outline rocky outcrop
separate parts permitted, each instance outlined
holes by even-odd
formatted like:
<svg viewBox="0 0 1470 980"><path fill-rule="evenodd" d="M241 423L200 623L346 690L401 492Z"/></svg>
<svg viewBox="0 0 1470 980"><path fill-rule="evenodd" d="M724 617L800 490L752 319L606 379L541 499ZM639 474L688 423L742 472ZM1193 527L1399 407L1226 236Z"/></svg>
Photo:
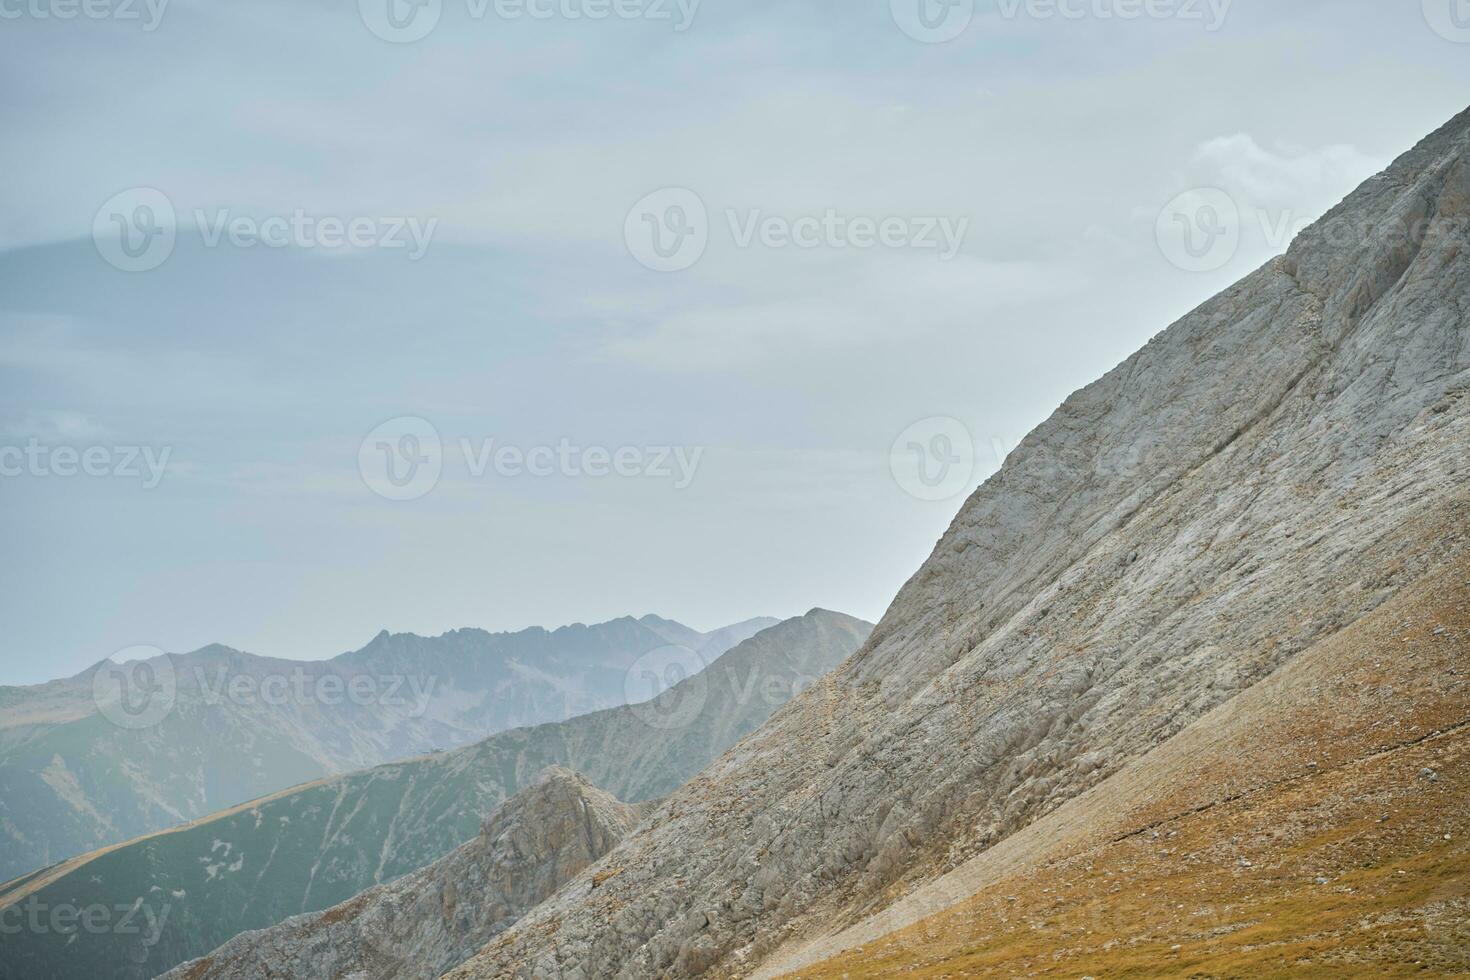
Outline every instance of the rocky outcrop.
<svg viewBox="0 0 1470 980"><path fill-rule="evenodd" d="M378 887L323 912L293 918L270 929L241 934L207 957L180 966L164 975L175 980L257 980L261 977L352 977L356 980L430 980L464 959L608 851L636 824L641 809L622 803L569 770L554 767L496 810L485 822L479 835L442 859L391 884Z"/></svg>
<svg viewBox="0 0 1470 980"><path fill-rule="evenodd" d="M751 974L778 949L847 925L1020 830L1119 770L1336 630L1378 607L1428 567L1466 548L1470 513L1465 484L1470 425L1470 111L1430 137L1298 238L1289 252L1185 317L1108 375L1068 399L968 501L927 562L903 589L863 650L667 800L638 832L448 977L628 977ZM597 875L615 866L624 872L594 887Z"/></svg>
<svg viewBox="0 0 1470 980"><path fill-rule="evenodd" d="M156 931L63 933L38 929L6 935L0 980L38 980L105 975L123 980L142 980L209 952L243 931L268 927L300 914L322 910L424 867L475 837L484 816L553 765L573 769L621 799L638 802L666 795L763 722L782 704L855 651L871 631L870 624L837 613L817 610L762 631L650 701L588 714L561 723L516 729L463 748L308 784L174 829L89 854L0 888L0 918L30 907L136 907L156 920ZM678 677L681 666L660 662L645 665L661 679Z"/></svg>

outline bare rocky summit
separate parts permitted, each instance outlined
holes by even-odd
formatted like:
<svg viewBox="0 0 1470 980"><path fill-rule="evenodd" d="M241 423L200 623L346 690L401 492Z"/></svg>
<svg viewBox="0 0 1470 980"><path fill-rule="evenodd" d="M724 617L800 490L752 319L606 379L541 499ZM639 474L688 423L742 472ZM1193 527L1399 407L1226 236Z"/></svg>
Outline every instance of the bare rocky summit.
<svg viewBox="0 0 1470 980"><path fill-rule="evenodd" d="M1296 239L1288 252L1185 317L1105 377L1069 398L971 499L860 651L663 803L633 835L447 977L626 978L752 974L775 955L851 924L1004 840L1101 782L1318 642L1387 602L1410 580L1466 549L1470 504L1465 484L1470 419L1470 111L1432 135Z"/></svg>
<svg viewBox="0 0 1470 980"><path fill-rule="evenodd" d="M255 980L261 977L352 977L356 980L430 980L464 959L617 844L636 823L643 808L625 805L568 769L550 768L537 781L499 807L485 822L479 836L433 864L388 885L377 887L326 911L296 917L269 929L241 934L207 957L181 965L165 975L176 980Z"/></svg>

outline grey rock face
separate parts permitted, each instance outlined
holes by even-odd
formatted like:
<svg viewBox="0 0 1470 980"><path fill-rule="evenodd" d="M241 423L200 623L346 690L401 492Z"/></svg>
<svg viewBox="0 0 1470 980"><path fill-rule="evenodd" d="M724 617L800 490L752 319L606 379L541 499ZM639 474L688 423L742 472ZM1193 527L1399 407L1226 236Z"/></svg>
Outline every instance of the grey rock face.
<svg viewBox="0 0 1470 980"><path fill-rule="evenodd" d="M863 650L667 800L635 834L448 978L749 975L780 946L841 928L1015 832L1143 754L1329 633L1384 603L1405 581L1467 546L1470 379L1470 112L1466 112L1363 186L1274 261L1184 318L1102 379L1070 397L967 502L927 562L902 590ZM592 876L611 866L626 870L595 889Z"/></svg>
<svg viewBox="0 0 1470 980"><path fill-rule="evenodd" d="M479 835L439 861L388 885L378 887L323 912L296 917L270 929L242 934L204 958L179 966L164 976L178 980L255 980L261 977L352 977L356 980L430 980L464 959L609 850L636 824L641 809L623 804L567 769L551 768L534 783L498 808L485 822Z"/></svg>

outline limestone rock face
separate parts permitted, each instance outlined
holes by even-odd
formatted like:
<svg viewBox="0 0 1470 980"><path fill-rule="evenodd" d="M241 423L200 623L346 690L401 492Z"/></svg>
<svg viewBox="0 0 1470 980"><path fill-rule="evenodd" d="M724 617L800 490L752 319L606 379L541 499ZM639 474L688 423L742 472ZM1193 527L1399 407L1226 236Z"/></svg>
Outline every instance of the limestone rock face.
<svg viewBox="0 0 1470 980"><path fill-rule="evenodd" d="M485 822L479 836L433 864L395 882L375 888L323 912L300 916L265 930L241 934L209 956L177 967L165 976L193 980L256 980L260 977L422 978L430 980L472 953L594 861L606 854L636 824L640 809L622 803L569 770L552 767L532 785L495 810Z"/></svg>
<svg viewBox="0 0 1470 980"><path fill-rule="evenodd" d="M1470 419L1470 111L1424 141L1300 236L1288 252L1185 317L1103 378L1069 398L967 502L927 562L903 589L861 651L665 801L638 832L447 977L625 978L751 974L776 951L841 928L1002 840L1101 781L1326 636L1386 602L1404 583L1467 546Z"/></svg>

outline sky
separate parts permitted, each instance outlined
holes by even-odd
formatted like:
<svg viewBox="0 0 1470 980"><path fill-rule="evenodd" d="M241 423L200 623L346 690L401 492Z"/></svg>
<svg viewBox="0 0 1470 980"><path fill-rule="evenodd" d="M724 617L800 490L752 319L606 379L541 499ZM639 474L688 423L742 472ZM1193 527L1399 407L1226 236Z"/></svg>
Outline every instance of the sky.
<svg viewBox="0 0 1470 980"><path fill-rule="evenodd" d="M819 605L876 620L975 488L1034 425L1181 315L1284 249L1294 232L1467 104L1470 18L1466 0L953 0L423 0L0 0L0 684L41 683L140 644L180 652L217 642L264 655L316 659L359 647L381 630L517 629L656 612L704 630L756 615L792 616Z"/></svg>

